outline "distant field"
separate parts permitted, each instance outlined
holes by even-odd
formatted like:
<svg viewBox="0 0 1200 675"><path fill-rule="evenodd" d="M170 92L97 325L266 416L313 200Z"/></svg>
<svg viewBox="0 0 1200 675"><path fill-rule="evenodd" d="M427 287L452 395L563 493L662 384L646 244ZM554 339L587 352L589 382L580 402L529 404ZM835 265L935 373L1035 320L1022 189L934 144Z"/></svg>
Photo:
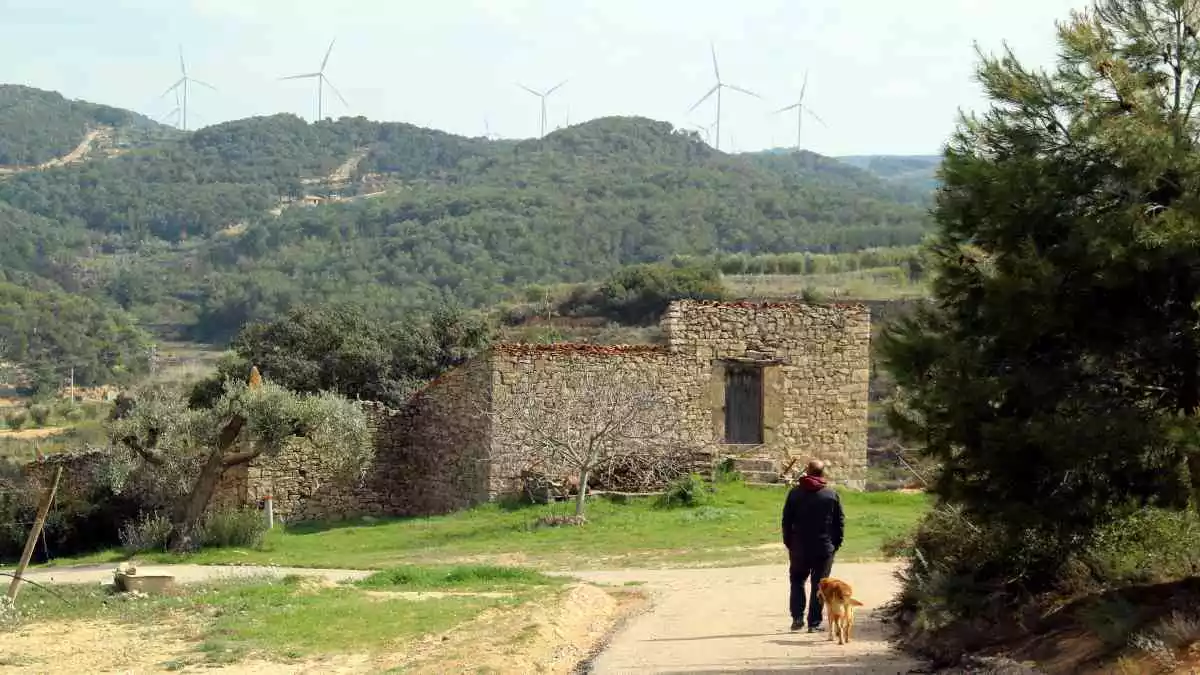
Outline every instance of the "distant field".
<svg viewBox="0 0 1200 675"><path fill-rule="evenodd" d="M210 345L190 342L161 342L158 348L157 355L158 360L155 371L150 380L157 382L184 382L202 378L215 371L218 362L225 352Z"/></svg>
<svg viewBox="0 0 1200 675"><path fill-rule="evenodd" d="M745 298L768 297L799 297L807 290L829 299L850 298L858 300L895 300L925 297L928 293L927 284L910 282L899 267L884 267L861 271L827 274L801 275L768 274L756 275L725 275L724 281L732 296Z"/></svg>

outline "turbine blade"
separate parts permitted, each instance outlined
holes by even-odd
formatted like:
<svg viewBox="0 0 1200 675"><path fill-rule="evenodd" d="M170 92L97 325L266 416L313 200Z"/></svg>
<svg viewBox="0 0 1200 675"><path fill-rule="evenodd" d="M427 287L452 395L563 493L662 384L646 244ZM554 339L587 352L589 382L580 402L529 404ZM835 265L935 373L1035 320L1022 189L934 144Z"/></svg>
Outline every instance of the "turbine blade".
<svg viewBox="0 0 1200 675"><path fill-rule="evenodd" d="M180 45L178 50L179 52L179 58L182 76L186 79L187 75L186 67L183 54L182 46Z"/></svg>
<svg viewBox="0 0 1200 675"><path fill-rule="evenodd" d="M715 52L715 45L710 41L710 47L714 71L718 84L720 81L720 77L718 64L717 59Z"/></svg>
<svg viewBox="0 0 1200 675"><path fill-rule="evenodd" d="M322 73L307 73L305 74L301 74L282 77L278 79L282 80L288 80L310 78L320 77Z"/></svg>
<svg viewBox="0 0 1200 675"><path fill-rule="evenodd" d="M794 104L790 105L775 111L776 114L788 111L793 110L800 107L799 102Z"/></svg>
<svg viewBox="0 0 1200 675"><path fill-rule="evenodd" d="M807 86L808 78L808 72L806 69L805 73L801 91L800 94L799 103L803 103L804 98Z"/></svg>
<svg viewBox="0 0 1200 675"><path fill-rule="evenodd" d="M724 86L733 90L749 95L756 97L756 98L763 98L758 94L748 90L732 85L725 84Z"/></svg>
<svg viewBox="0 0 1200 675"><path fill-rule="evenodd" d="M804 113L806 113L818 122L827 128L829 127L821 118L809 109L806 106L803 110Z"/></svg>
<svg viewBox="0 0 1200 675"><path fill-rule="evenodd" d="M322 75L321 78L324 82L335 94L342 103L347 107L349 107L348 103L328 78Z"/></svg>
<svg viewBox="0 0 1200 675"><path fill-rule="evenodd" d="M185 82L185 78L181 78L174 83L161 94L159 98L165 97L168 94L175 90L181 85Z"/></svg>
<svg viewBox="0 0 1200 675"><path fill-rule="evenodd" d="M517 86L534 95L543 98L544 94L526 86L522 84L518 83Z"/></svg>
<svg viewBox="0 0 1200 675"><path fill-rule="evenodd" d="M564 80L550 89L545 92L545 96L548 96L561 87L568 81Z"/></svg>
<svg viewBox="0 0 1200 675"><path fill-rule="evenodd" d="M690 113L703 103L710 97L719 89L721 85L717 84L712 88L699 100L689 108L687 112Z"/></svg>
<svg viewBox="0 0 1200 675"><path fill-rule="evenodd" d="M330 56L333 47L336 39L332 40L323 59L321 63L320 72L324 71Z"/></svg>
<svg viewBox="0 0 1200 675"><path fill-rule="evenodd" d="M198 84L207 88L211 90L215 91L217 90L214 86L203 81L198 80L193 78L189 78L192 83Z"/></svg>

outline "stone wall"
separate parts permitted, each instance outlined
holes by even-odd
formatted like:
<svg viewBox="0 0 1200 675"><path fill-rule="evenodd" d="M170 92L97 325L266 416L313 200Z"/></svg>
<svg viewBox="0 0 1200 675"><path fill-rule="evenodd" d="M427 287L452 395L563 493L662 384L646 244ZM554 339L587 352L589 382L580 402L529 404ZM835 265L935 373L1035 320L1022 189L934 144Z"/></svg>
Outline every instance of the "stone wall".
<svg viewBox="0 0 1200 675"><path fill-rule="evenodd" d="M682 361L693 361L709 371L708 398L714 437L724 439L724 369L736 364L753 364L763 369L764 391L764 443L760 446L725 446L733 454L760 454L779 457L820 458L829 463L831 475L840 480L858 480L866 468L870 324L869 310L861 305L829 306L794 303L710 302L689 300L672 303L661 323L670 353Z"/></svg>
<svg viewBox="0 0 1200 675"><path fill-rule="evenodd" d="M27 491L30 503L36 504L41 495L52 485L55 473L60 466L63 470L55 500L56 507L66 509L81 508L114 492L122 499L145 511L169 512L177 495L173 487L163 486L161 473L151 466L136 461L134 470L122 479L115 481L110 470L114 452L106 448L88 448L80 451L48 455L43 461L35 461L22 465L21 472L24 484L20 489ZM247 488L246 467L236 467L225 472L209 507L209 511L239 508L245 502Z"/></svg>
<svg viewBox="0 0 1200 675"><path fill-rule="evenodd" d="M480 359L448 372L419 391L403 410L392 410L376 405L369 405L375 433L375 456L361 483L351 486L335 481L318 448L302 442L275 456L261 458L249 465L247 498L254 503L271 494L275 512L288 520L328 520L361 515L429 515L449 512L487 500L487 470L486 455L490 425L485 411L490 388L490 368L486 359Z"/></svg>
<svg viewBox="0 0 1200 675"><path fill-rule="evenodd" d="M654 428L644 435L641 430L634 430L639 445L648 436L646 454L663 453L704 452L713 444L704 402L706 373L694 361L677 359L663 347L647 345L511 344L496 346L491 353L494 422L491 449L492 457L490 491L495 496L517 488L523 470L536 471L557 479L574 478L572 467L544 462L546 453L529 449L532 443L520 441L534 423L544 432L563 437L570 418L590 418L584 422L592 427L614 420L617 415L641 409L623 403L622 398L649 390L658 392L651 410L636 415L635 421L649 420ZM529 401L546 402L530 409ZM537 417L526 419L520 417L537 413Z"/></svg>
<svg viewBox="0 0 1200 675"><path fill-rule="evenodd" d="M567 344L537 345L500 345L492 350L494 406L503 410L515 398L542 397L563 400L582 398L566 384L581 373L604 372L617 381L617 388L641 386L650 381L665 394L657 413L664 445L683 444L711 454L769 456L781 461L791 458L823 458L838 481L857 481L866 470L870 316L865 306L831 306L785 303L679 301L671 304L661 323L667 346L634 345L610 346ZM763 443L754 445L725 444L726 371L734 366L762 369ZM494 459L492 493L503 491L530 463L530 456L515 451L505 429L494 429L492 452Z"/></svg>

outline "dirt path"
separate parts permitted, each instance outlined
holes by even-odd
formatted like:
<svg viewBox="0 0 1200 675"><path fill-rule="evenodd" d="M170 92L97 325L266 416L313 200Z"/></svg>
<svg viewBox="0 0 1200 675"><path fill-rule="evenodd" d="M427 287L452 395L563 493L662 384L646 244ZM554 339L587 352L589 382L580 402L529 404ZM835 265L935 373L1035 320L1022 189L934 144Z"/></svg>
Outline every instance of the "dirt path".
<svg viewBox="0 0 1200 675"><path fill-rule="evenodd" d="M93 143L99 139L103 139L107 140L111 133L111 130L103 127L89 130L79 144L74 149L64 156L46 161L38 167L43 169L70 164L85 158L91 150Z"/></svg>
<svg viewBox="0 0 1200 675"><path fill-rule="evenodd" d="M637 673L680 674L687 673L850 673L873 675L895 675L919 667L918 663L890 649L884 639L883 627L873 610L892 597L895 588L894 565L886 563L835 563L833 575L852 583L856 597L865 604L857 616L853 643L844 647L828 640L828 633L790 633L788 629L786 565L715 569L643 570L598 571L573 574L589 581L613 584L643 583L654 599L652 609L628 622L593 664L590 672L599 675Z"/></svg>
<svg viewBox="0 0 1200 675"><path fill-rule="evenodd" d="M893 596L895 565L887 563L835 563L834 575L853 584L857 598L866 605L858 612L853 643L842 647L828 640L828 633L809 634L788 632L786 565L782 564L736 568L617 570L561 573L590 582L615 585L638 585L650 593L652 604L647 611L631 619L592 663L589 672L597 675L655 673L661 675L783 673L852 673L870 675L904 675L921 664L890 649L884 638L883 627L874 611ZM239 577L299 575L321 577L335 582L366 577L369 571L252 566L184 565L139 566L139 574L170 573L181 583ZM28 578L40 583L95 583L111 580L114 564L64 568L42 568L27 572Z"/></svg>
<svg viewBox="0 0 1200 675"><path fill-rule="evenodd" d="M291 574L314 577L322 577L334 582L362 579L369 575L371 571L281 567L273 566L215 566L184 564L167 565L137 565L137 572L144 575L173 574L177 583L190 583L213 580L262 576L282 577ZM40 584L65 583L96 584L112 580L116 564L111 564L54 568L40 568L26 571L24 577ZM0 572L13 573L12 568L3 568Z"/></svg>

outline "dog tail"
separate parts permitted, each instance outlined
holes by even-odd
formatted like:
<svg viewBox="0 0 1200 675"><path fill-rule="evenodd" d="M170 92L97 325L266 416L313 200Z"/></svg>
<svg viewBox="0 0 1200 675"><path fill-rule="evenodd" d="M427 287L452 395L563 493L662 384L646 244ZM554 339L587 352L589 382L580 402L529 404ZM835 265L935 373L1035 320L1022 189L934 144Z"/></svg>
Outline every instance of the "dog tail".
<svg viewBox="0 0 1200 675"><path fill-rule="evenodd" d="M850 605L857 606L863 606L863 603L854 598L850 598L848 601Z"/></svg>

